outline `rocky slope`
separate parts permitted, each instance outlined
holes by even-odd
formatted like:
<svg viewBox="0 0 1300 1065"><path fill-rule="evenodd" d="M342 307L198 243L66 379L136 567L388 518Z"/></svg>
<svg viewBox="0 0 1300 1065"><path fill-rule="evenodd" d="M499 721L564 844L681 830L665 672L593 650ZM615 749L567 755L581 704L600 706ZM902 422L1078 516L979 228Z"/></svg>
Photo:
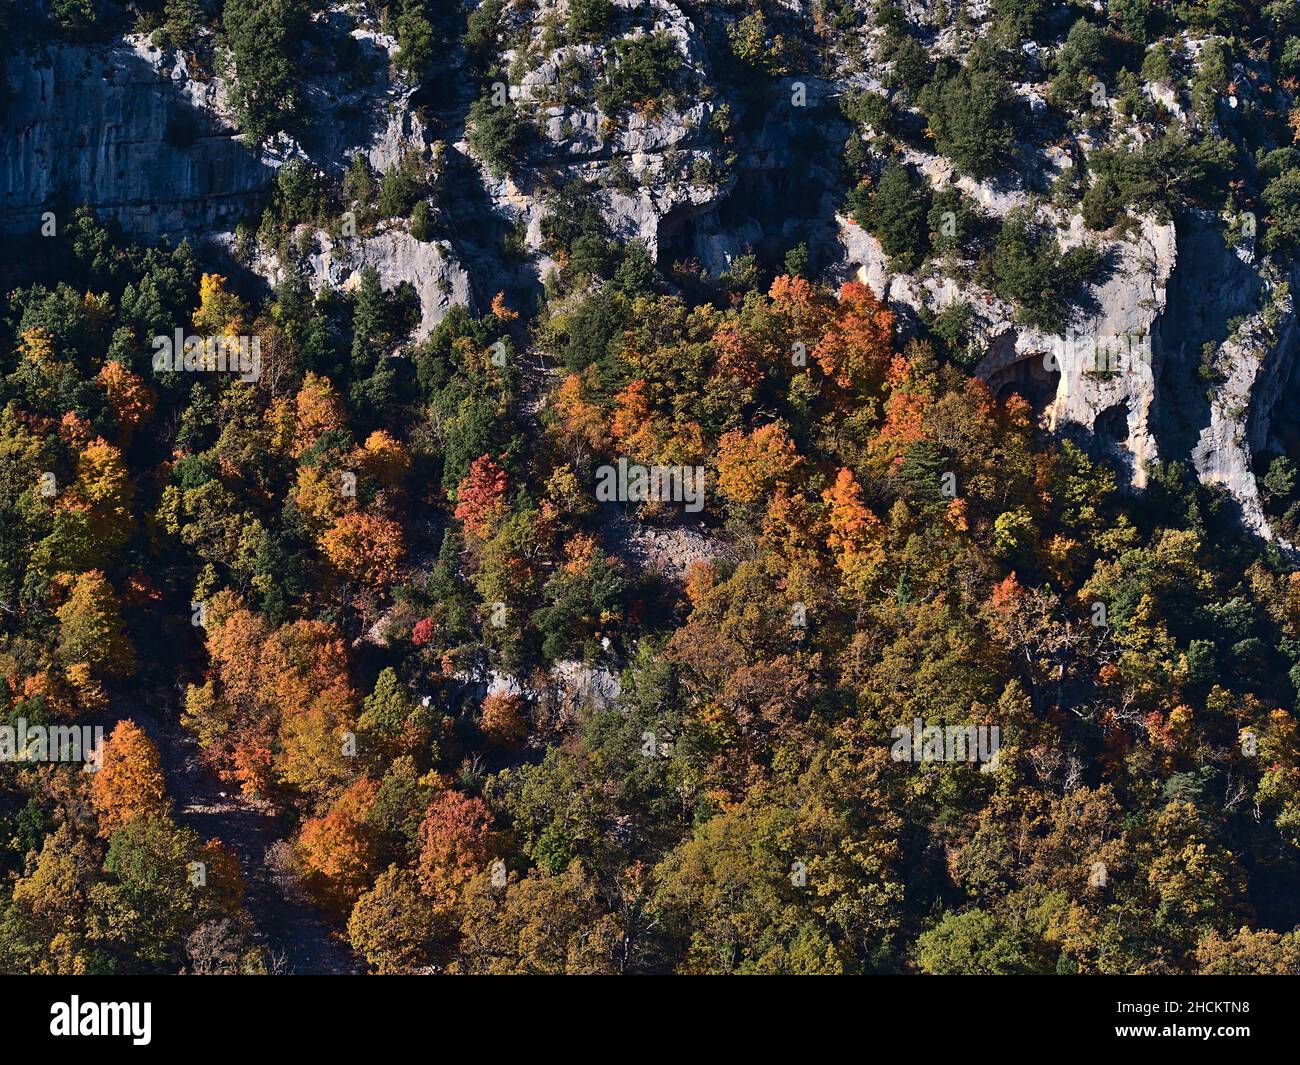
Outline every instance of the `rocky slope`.
<svg viewBox="0 0 1300 1065"><path fill-rule="evenodd" d="M534 295L553 264L542 251L548 190L578 178L587 183L613 234L643 241L664 266L691 259L716 277L750 249L804 238L826 277L860 277L897 308L906 327L960 299L974 308L980 373L995 389L1039 392L1045 424L1122 458L1137 489L1151 460L1188 459L1203 480L1230 491L1250 528L1270 538L1255 482L1255 458L1270 447L1272 414L1292 383L1296 324L1287 278L1247 242L1229 249L1208 217L1187 216L1176 224L1147 217L1121 237L1087 232L1078 214L1045 205L1040 189L1070 162L1065 152L1026 153L1025 171L993 184L956 176L946 159L909 150L905 158L935 185L953 182L995 218L1023 209L1056 226L1061 244L1092 243L1110 268L1081 298L1069 329L1051 334L1019 324L1012 309L960 273L895 273L877 240L845 218L838 152L849 129L835 103L847 89L882 85L879 69L842 70L844 56L821 56L818 74L789 71L766 96L733 100L717 89L716 42L692 19L689 4L619 0L607 38L553 45L548 27L566 14L565 0L542 0L528 17L525 4L508 11L513 45L497 57L513 104L536 128L524 159L508 176L495 176L475 158L463 134L474 89L462 83L434 105L435 122L388 69L394 40L343 6L317 17L375 59L373 79L345 91L323 70L305 88L317 116L312 137L255 149L233 126L221 78L136 36L107 47L49 46L8 65L11 102L0 133L7 145L0 167L0 232L33 232L45 211L85 201L138 237L220 238L253 213L285 160L299 154L335 176L359 152L381 173L409 152L444 152L450 189L443 219L446 239L418 241L398 219L356 239L307 233L302 264L317 284L354 285L363 266L374 265L386 286L409 280L420 296L422 336L456 303L482 306L502 287ZM614 58L613 40L665 33L694 91L663 107L616 116L603 114L589 89ZM1142 89L1180 121L1188 121L1188 99L1162 85ZM523 234L523 260L506 263L488 235L513 230ZM1042 112L1042 83L1017 87L1031 115ZM273 282L288 265L262 253L254 267ZM961 47L947 29L933 39L936 53ZM790 18L806 17L806 4L791 0ZM1197 376L1204 357L1218 372Z"/></svg>

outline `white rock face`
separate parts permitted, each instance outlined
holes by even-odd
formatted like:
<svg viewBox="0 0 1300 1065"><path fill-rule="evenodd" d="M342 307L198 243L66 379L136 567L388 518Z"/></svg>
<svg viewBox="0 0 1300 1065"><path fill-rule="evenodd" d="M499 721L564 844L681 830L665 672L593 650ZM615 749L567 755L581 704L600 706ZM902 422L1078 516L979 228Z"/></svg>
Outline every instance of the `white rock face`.
<svg viewBox="0 0 1300 1065"><path fill-rule="evenodd" d="M953 265L953 276L894 274L875 239L839 214L838 148L847 134L833 100L851 86L881 88L870 71L836 82L794 75L778 85L766 115L746 115L742 134L724 138L715 128L722 106L746 106L702 92L656 114L623 114L613 123L594 106L593 80L612 57L608 42L580 42L545 55L539 19L530 48L542 56L509 93L541 130L518 174L496 181L480 169L483 186L467 227L449 227L454 245L417 242L397 223L367 238L336 243L320 232L305 265L314 284L351 287L370 264L388 288L409 281L421 299L420 339L456 304L475 305L516 281L534 285L553 265L540 250L547 188L576 178L588 182L615 237L640 240L662 258L695 259L709 274L721 275L748 249L806 241L811 250L838 249L841 276L858 276L896 309L903 329L959 300L970 305L982 358L977 370L996 391L1017 381L1048 389L1042 420L1121 459L1137 489L1155 460L1188 460L1205 483L1223 486L1237 500L1248 527L1270 537L1255 482L1254 457L1268 448L1275 407L1292 378L1298 332L1292 298L1255 258L1253 247L1227 248L1210 217L1162 225L1148 218L1125 239L1104 239L1047 208L1033 208L1062 225L1060 243L1094 242L1110 259L1106 278L1086 292L1066 335L1048 335L1015 322L1013 309L969 281L971 264ZM222 80L137 36L114 46L58 46L8 63L0 179L0 233L36 232L43 212L87 203L143 241L184 236L223 245L236 222L256 211L284 159L301 152L336 173L358 152L382 173L411 151L428 152L435 134L412 104L411 90L389 77L393 38L362 27L338 5L316 16L355 40L373 74L368 82L342 87L334 68L311 73L303 87L314 121L308 143L260 151L240 138L228 113ZM996 184L954 177L948 161L907 147L902 157L936 184L951 181L996 217L1033 204L1019 175ZM700 32L676 2L652 0L653 26L671 36L686 67L706 87L713 80ZM499 229L518 223L533 254L523 267L499 262L490 239L468 236L482 220ZM1069 153L1050 147L1024 160L1026 170L1048 180L1071 163ZM1168 88L1148 85L1147 93L1181 117L1185 100ZM260 259L256 267L272 282L280 277L280 264ZM810 126L823 133L825 151L808 148ZM795 82L807 96L807 110L793 105ZM547 0L541 6L564 15L564 0ZM618 9L646 9L635 0L615 0ZM579 89L570 84L574 63L584 71ZM455 121L437 136L459 140ZM1208 379L1198 373L1208 344ZM1031 109L1041 101L1022 85ZM524 20L522 7L504 17Z"/></svg>
<svg viewBox="0 0 1300 1065"><path fill-rule="evenodd" d="M968 302L975 314L974 330L985 355L975 370L994 387L1042 367L1053 375L1054 391L1042 414L1046 425L1057 431L1085 430L1092 445L1124 462L1132 488L1144 488L1150 462L1188 460L1203 482L1224 487L1238 503L1247 526L1268 540L1273 538L1259 500L1252 455L1267 447L1272 410L1291 373L1299 334L1292 298L1261 278L1250 247L1226 248L1209 218L1192 219L1180 228L1147 218L1131 237L1108 241L1087 233L1078 215L1058 237L1062 248L1092 240L1110 263L1103 281L1088 288L1066 334L1052 335L1016 324L1012 308L975 285L946 278L895 273L877 240L844 216L837 216L847 269L893 307L906 329L923 310L938 311L955 302ZM1025 193L988 192L963 179L962 187L994 214L1029 203ZM1207 383L1198 376L1201 346L1210 340L1218 379ZM935 181L946 177L946 164L922 165L918 166ZM1246 320L1232 337L1220 336L1234 317Z"/></svg>
<svg viewBox="0 0 1300 1065"><path fill-rule="evenodd" d="M1151 337L1166 305L1166 287L1176 261L1176 241L1173 223L1160 225L1148 219L1133 240L1108 244L1106 249L1113 257L1113 268L1103 282L1090 290L1086 304L1093 309L1078 316L1066 337L1047 336L1034 331L1019 331L1014 341L1017 354L1050 354L1061 376L1050 416L1053 427L1071 424L1086 427L1101 436L1103 446L1116 446L1129 468L1133 486L1144 487L1146 465L1160 458L1149 413L1155 396L1155 356ZM1105 439L1115 431L1098 419L1108 411L1114 411L1122 423L1122 440ZM1082 221L1076 215L1070 237L1062 245L1076 244L1081 237Z"/></svg>
<svg viewBox="0 0 1300 1065"><path fill-rule="evenodd" d="M606 710L616 702L622 690L618 673L613 668L603 665L589 665L577 660L563 660L555 663L549 672L524 680L515 675L490 670L482 687L483 695L511 695L524 697L534 704L533 712L542 720L551 723L571 724L586 710ZM464 674L458 674L457 679L472 685L473 679Z"/></svg>
<svg viewBox="0 0 1300 1065"><path fill-rule="evenodd" d="M690 174L694 162L715 160L718 148L708 127L719 101L694 98L683 103L681 111L665 105L656 114L629 112L607 117L594 103L599 72L616 62L612 41L572 43L547 53L542 18L533 19L530 46L539 57L508 91L513 102L525 115L536 111L541 136L523 170L546 172L559 182L584 180L600 198L602 213L616 237L643 241L652 255L658 254L663 220L677 222L706 213L725 195L726 187L711 181L698 181ZM614 6L635 15L653 14L649 32L663 32L673 41L683 65L683 74L706 86L710 79L708 57L695 26L678 5L667 0L614 0ZM541 276L554 265L541 252L541 222L548 210L534 190L524 190L509 178L495 179L482 168L483 181L500 212L526 226L528 246L536 253L534 265ZM641 25L631 25L625 13L616 11L613 36L636 37L648 31ZM564 69L580 71L580 84L561 89ZM564 4L551 0L538 6L567 18ZM517 56L516 49L502 57L507 67ZM616 167L622 170L624 181L611 180ZM463 142L456 149L469 153Z"/></svg>
<svg viewBox="0 0 1300 1065"><path fill-rule="evenodd" d="M114 47L56 47L35 58L12 60L7 71L10 100L0 132L7 142L0 163L0 232L32 232L40 228L42 212L68 210L84 202L144 242L185 237L225 247L236 223L256 213L282 162L304 149L285 140L266 152L249 145L238 133L227 110L223 79L188 69L184 54L157 49L140 35ZM404 230L396 229L344 246L334 246L326 234L316 235L321 250L306 262L313 283L345 287L366 264L376 266L386 287L409 280L421 298L422 316L416 338L426 336L452 304L472 302L467 272L436 246L415 241ZM380 174L411 151L426 151L429 137L422 120L409 108L409 92L390 83L385 74L368 90L373 98L331 98L314 82L303 86L313 105L331 113L340 109L373 110L382 116L366 144L349 145L345 123L318 122L312 151L326 165L344 166L348 151L361 151ZM374 49L392 51L393 39L358 30L352 34ZM273 284L283 275L282 266L261 256L256 269Z"/></svg>
<svg viewBox="0 0 1300 1065"><path fill-rule="evenodd" d="M276 165L242 142L224 115L224 91L220 79L200 80L191 77L182 58L154 48L145 38L131 37L119 46L91 48L60 46L34 57L14 56L6 70L9 99L0 133L6 148L0 159L0 233L38 230L42 212L88 203L145 240L232 228L274 178Z"/></svg>
<svg viewBox="0 0 1300 1065"><path fill-rule="evenodd" d="M367 266L375 266L384 288L391 288L403 281L412 283L420 299L422 317L414 335L417 340L427 336L454 304L471 304L470 282L466 271L437 244L417 240L403 229L395 227L367 238L336 243L324 231L314 234L319 250L307 257L310 281L316 289L328 283L335 288L350 290L360 284L360 272ZM267 263L264 267L278 281L281 273Z"/></svg>
<svg viewBox="0 0 1300 1065"><path fill-rule="evenodd" d="M1212 364L1222 376L1210 402L1210 422L1202 431L1191 455L1202 482L1223 485L1240 505L1244 524L1268 540L1274 538L1261 505L1252 456L1267 446L1273 409L1292 367L1298 333L1293 292L1300 275L1297 269L1287 280L1290 289L1279 287L1276 281L1267 285L1263 308L1247 320L1215 352ZM1292 545L1278 540L1283 548L1291 551Z"/></svg>

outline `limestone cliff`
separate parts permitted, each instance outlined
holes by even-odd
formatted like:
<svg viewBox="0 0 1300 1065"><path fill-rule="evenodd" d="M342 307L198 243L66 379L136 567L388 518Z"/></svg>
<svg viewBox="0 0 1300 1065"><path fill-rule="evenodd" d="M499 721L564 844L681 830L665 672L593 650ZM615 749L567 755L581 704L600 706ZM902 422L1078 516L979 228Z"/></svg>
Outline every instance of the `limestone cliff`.
<svg viewBox="0 0 1300 1065"><path fill-rule="evenodd" d="M134 235L150 240L229 229L253 208L275 174L274 164L243 141L225 112L223 81L191 71L184 56L156 48L146 38L132 37L112 47L50 46L12 60L6 67L9 101L0 130L5 149L0 159L0 232L13 234L38 230L43 212L87 203Z"/></svg>
<svg viewBox="0 0 1300 1065"><path fill-rule="evenodd" d="M885 84L869 61L849 71L842 56L821 57L820 74L789 72L765 95L733 100L716 91L712 41L682 3L618 0L609 39L549 46L548 18L564 15L564 0L543 0L514 47L498 57L511 101L535 129L524 157L508 176L494 176L476 159L465 138L466 110L476 90L449 78L450 92L431 109L390 72L395 40L343 5L317 16L368 57L369 77L341 89L329 69L312 73L306 94L316 112L311 136L258 148L246 142L230 117L222 76L136 35L106 46L46 45L7 64L9 103L0 131L0 232L34 232L44 212L85 202L146 241L184 236L227 246L236 222L254 217L281 164L298 155L336 177L360 153L381 173L410 153L440 153L450 168L443 237L418 241L405 220L390 219L354 239L319 231L302 234L302 266L317 285L353 286L364 266L375 266L386 286L408 280L421 298L420 337L427 334L455 303L483 307L499 288L536 293L552 264L541 248L549 190L576 179L586 183L616 237L642 240L663 266L688 259L717 277L748 251L804 239L824 277L860 277L894 306L905 329L959 300L973 308L979 374L998 390L1038 392L1043 423L1120 459L1134 488L1143 487L1146 465L1156 460L1189 460L1202 480L1231 492L1250 528L1270 538L1255 482L1255 462L1272 447L1274 410L1293 382L1296 324L1289 278L1246 242L1229 248L1213 218L1188 212L1175 223L1151 217L1109 235L1087 231L1079 214L1045 202L1040 190L1072 162L1057 148L1024 153L1022 170L995 184L956 176L944 157L907 148L901 157L934 184L953 183L994 218L1026 210L1054 228L1062 247L1088 242L1100 251L1108 268L1080 297L1068 327L1051 334L1019 323L1013 308L978 286L964 263L912 273L896 272L875 239L845 217L838 154L849 128L836 105L846 91ZM594 103L594 80L613 60L613 42L649 33L667 35L693 88L689 98L614 118ZM1189 121L1189 100L1164 85L1142 90L1178 121ZM522 260L507 264L482 232L522 232ZM270 282L291 266L263 248L252 265ZM1016 87L1031 117L1043 113L1041 83ZM951 32L936 37L937 51L959 47Z"/></svg>

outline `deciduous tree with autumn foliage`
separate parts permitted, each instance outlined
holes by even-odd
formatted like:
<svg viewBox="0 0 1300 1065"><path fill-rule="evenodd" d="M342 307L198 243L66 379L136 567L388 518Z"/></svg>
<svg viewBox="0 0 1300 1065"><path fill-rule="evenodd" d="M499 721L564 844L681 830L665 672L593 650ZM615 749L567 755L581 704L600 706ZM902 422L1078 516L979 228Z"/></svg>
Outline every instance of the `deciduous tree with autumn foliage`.
<svg viewBox="0 0 1300 1065"><path fill-rule="evenodd" d="M1054 431L1037 385L985 367L938 284L827 280L813 230L802 254L774 232L715 276L679 254L666 226L657 250L614 238L597 207L623 188L537 190L553 278L523 286L529 263L436 301L366 260L353 283L314 292L311 242L343 203L363 220L365 256L412 240L453 276L460 233L437 202L434 159L419 158L375 184L362 159L343 182L286 163L250 262L282 257L266 291L187 245L138 247L81 211L9 282L0 334L0 726L103 727L97 765L0 762L0 970L21 973L251 973L296 966L385 973L1054 974L1295 972L1300 921L1300 575L1288 553L1260 542L1183 463L1147 461L1138 490L1117 442ZM987 232L968 192L936 188L929 226L960 213L961 238L937 231L915 254L958 257L1036 307L1082 259ZM858 154L918 147L894 110L943 92L885 11L875 29L891 96L851 102ZM178 329L261 338L266 366L257 382L215 372L154 371L149 339ZM708 30L747 69L794 62L749 15L733 35L726 12ZM702 470L700 501L595 491L612 469L659 480ZM484 4L464 40L477 53L533 16ZM573 4L569 30L583 55L623 8ZM1286 461L1263 478L1266 512L1282 522L1298 504ZM423 205L416 228L372 212L412 199ZM1253 143L1260 174L1291 165ZM638 44L609 77L640 77ZM739 136L720 105L708 136ZM774 41L797 29L769 3ZM1062 203L1086 188L1078 174L1052 192ZM1107 122L1146 107L1136 89Z"/></svg>

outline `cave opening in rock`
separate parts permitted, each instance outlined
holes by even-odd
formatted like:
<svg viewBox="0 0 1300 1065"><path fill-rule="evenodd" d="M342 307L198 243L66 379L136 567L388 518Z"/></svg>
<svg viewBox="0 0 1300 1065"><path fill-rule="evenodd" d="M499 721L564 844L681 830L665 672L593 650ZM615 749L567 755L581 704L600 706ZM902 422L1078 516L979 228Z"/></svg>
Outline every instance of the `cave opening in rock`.
<svg viewBox="0 0 1300 1065"><path fill-rule="evenodd" d="M1101 443L1113 446L1121 446L1127 441L1129 434L1129 417L1130 413L1127 401L1107 407L1099 413L1094 422L1094 433Z"/></svg>
<svg viewBox="0 0 1300 1065"><path fill-rule="evenodd" d="M840 167L827 162L839 159L839 149L850 131L832 99L795 109L796 117L758 111L739 120L730 163L723 167L717 197L708 205L685 204L663 216L658 227L660 266L696 261L703 272L717 279L729 273L738 258L752 256L759 267L770 274L783 271L785 254L801 243L807 247L813 272L822 268L837 254L839 225L834 214L843 200Z"/></svg>
<svg viewBox="0 0 1300 1065"><path fill-rule="evenodd" d="M822 210L823 187L805 173L783 167L740 176L731 191L715 205L704 211L686 209L666 215L659 228L659 261L662 266L694 260L714 278L726 274L737 257L752 253L763 270L773 273L782 271L785 253L802 241L812 250L814 266L822 262L817 250L833 240L833 231Z"/></svg>
<svg viewBox="0 0 1300 1065"><path fill-rule="evenodd" d="M1060 369L1048 368L1046 359L1040 354L1035 354L1010 364L994 372L988 379L989 388L1000 403L1005 402L1012 394L1021 396L1029 405L1035 416L1041 419L1047 409L1055 399L1060 379Z"/></svg>

